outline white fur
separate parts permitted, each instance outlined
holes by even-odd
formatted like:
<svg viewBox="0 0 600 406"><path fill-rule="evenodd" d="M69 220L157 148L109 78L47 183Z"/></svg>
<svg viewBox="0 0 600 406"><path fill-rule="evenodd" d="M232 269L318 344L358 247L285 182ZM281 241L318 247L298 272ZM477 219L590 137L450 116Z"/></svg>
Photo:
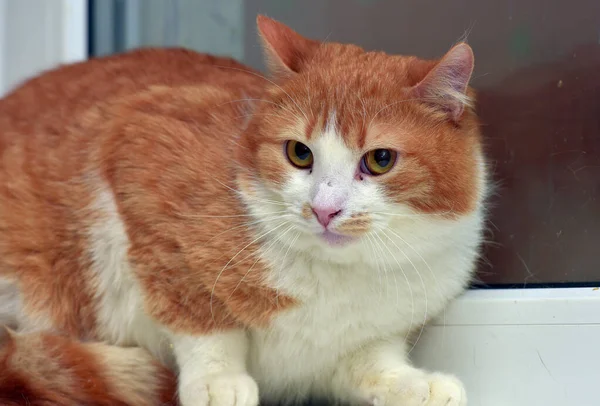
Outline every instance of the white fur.
<svg viewBox="0 0 600 406"><path fill-rule="evenodd" d="M113 194L108 187L99 182L101 186L97 189L95 202L93 208L94 214L99 216L98 222L89 229L89 236L91 247L92 269L96 275L96 294L100 302L100 306L97 311L99 338L113 344L125 346L138 345L145 347L153 354L167 364L173 364L172 353L168 339L160 327L144 313L142 294L132 276L127 254L130 245L124 225L119 215Z"/></svg>
<svg viewBox="0 0 600 406"><path fill-rule="evenodd" d="M258 387L254 380L247 374L245 363L247 355L247 339L246 332L242 330L236 330L205 337L173 336L173 342L176 356L179 366L179 391L181 403L185 406L190 405L206 405L211 404L218 405L255 406L258 402Z"/></svg>

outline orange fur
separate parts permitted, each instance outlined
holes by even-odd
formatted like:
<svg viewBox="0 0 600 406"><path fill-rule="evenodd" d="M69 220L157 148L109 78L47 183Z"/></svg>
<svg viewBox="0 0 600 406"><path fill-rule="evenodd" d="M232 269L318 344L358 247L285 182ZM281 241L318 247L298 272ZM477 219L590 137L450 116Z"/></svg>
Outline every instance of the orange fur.
<svg viewBox="0 0 600 406"><path fill-rule="evenodd" d="M437 62L368 52L351 45L323 44L303 39L290 30L288 40L300 44L298 53L280 53L286 43L269 43L276 84L234 61L177 49L147 49L62 67L32 79L0 101L0 277L17 282L27 320L42 327L55 329L73 339L97 339L100 335L96 314L99 304L94 291L97 276L91 271L88 229L104 219L92 207L99 183L107 184L114 195L131 244L129 258L144 296L146 313L175 333L199 334L237 326L265 326L273 315L297 303L264 284L265 263L256 254L260 247L250 227L242 227L247 213L234 189L241 188L250 194L253 173L275 186L290 169L280 145L286 139L316 137L327 121L326 112L335 110L337 125L348 146L359 154L378 147L397 148L404 156L396 171L378 178L396 200L424 212L463 214L474 209L477 194L475 157L480 147L477 119L472 109L465 109L458 123L447 120L435 107L415 99L405 90L418 84ZM18 404L20 394L41 400L29 404L149 404L166 395L131 390L137 383L146 387L153 378L169 393L170 376L158 365L148 367L146 378L120 385L132 372L127 365L114 376L105 375L120 362L108 365L101 359L138 357L150 363L142 353L95 344L82 344L65 337L43 335L9 337L0 353L0 393L6 389L8 404ZM362 235L369 229L370 220L359 215L339 227L349 234ZM258 22L267 41L276 24L264 19ZM47 369L32 372L30 363L46 363ZM293 73L302 69L308 80L297 80ZM249 245L244 254L230 262L242 246ZM24 345L29 347L33 355L24 357ZM244 99L261 99L251 104ZM34 381L24 376L33 373Z"/></svg>

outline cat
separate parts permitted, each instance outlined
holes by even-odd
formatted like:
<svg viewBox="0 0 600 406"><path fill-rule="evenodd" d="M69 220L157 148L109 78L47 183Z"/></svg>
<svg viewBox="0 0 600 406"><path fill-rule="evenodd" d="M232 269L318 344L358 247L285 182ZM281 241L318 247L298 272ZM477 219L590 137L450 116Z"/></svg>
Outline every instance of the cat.
<svg viewBox="0 0 600 406"><path fill-rule="evenodd" d="M470 284L480 250L488 185L479 124L474 108L475 92L468 86L474 65L473 51L460 42L438 61L368 52L356 46L312 40L265 16L256 18L271 74L269 78L233 60L180 49L143 49L60 67L27 81L0 101L0 324L7 326L0 349L0 404L120 405L255 406L260 401L294 403L317 397L352 404L412 406L463 406L467 404L465 388L455 376L418 369L407 358L427 321L438 314Z"/></svg>

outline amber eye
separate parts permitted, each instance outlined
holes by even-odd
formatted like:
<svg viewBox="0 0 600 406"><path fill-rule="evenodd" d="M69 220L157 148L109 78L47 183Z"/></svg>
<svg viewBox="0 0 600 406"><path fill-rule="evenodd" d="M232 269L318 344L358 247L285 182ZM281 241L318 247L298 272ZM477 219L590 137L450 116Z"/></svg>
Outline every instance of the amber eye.
<svg viewBox="0 0 600 406"><path fill-rule="evenodd" d="M397 153L394 151L386 149L375 149L365 154L361 162L361 171L364 173L376 176L381 175L392 169L396 161Z"/></svg>
<svg viewBox="0 0 600 406"><path fill-rule="evenodd" d="M286 142L285 148L287 156L290 162L295 166L302 169L307 169L311 167L313 163L313 155L311 150L304 144L297 141L290 140Z"/></svg>

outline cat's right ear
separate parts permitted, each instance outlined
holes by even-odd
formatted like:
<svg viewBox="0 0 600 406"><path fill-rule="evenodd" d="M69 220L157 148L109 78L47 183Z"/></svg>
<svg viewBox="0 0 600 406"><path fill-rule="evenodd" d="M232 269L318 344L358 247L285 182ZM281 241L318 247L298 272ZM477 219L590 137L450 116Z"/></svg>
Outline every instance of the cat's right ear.
<svg viewBox="0 0 600 406"><path fill-rule="evenodd" d="M288 76L301 71L303 67L310 59L315 49L319 46L319 42L304 37L297 33L287 26L277 21L260 14L257 18L257 26L261 38L268 65L272 73L278 76Z"/></svg>
<svg viewBox="0 0 600 406"><path fill-rule="evenodd" d="M412 90L414 97L425 99L430 104L447 113L453 121L458 122L466 106L470 105L471 101L468 95L468 86L474 67L474 56L471 47L465 43L461 43L454 46L437 64L425 77L421 82L414 86Z"/></svg>

